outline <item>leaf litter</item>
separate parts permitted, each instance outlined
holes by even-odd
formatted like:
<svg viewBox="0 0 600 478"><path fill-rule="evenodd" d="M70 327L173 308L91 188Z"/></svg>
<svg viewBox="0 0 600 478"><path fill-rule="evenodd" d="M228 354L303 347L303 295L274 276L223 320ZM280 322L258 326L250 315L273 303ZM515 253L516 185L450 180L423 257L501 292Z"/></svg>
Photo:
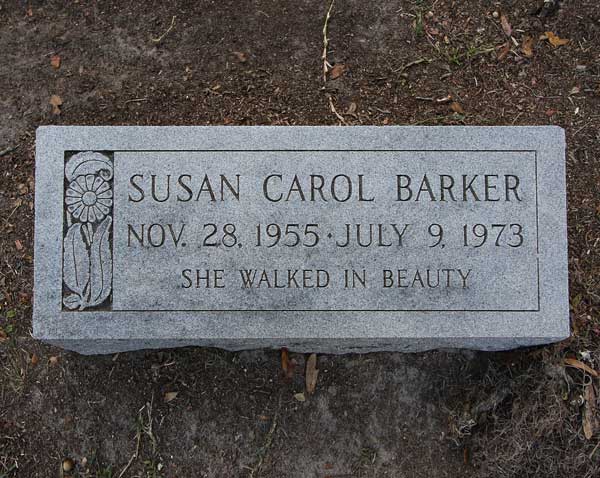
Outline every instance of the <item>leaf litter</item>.
<svg viewBox="0 0 600 478"><path fill-rule="evenodd" d="M314 353L309 356L307 361L306 370L305 380L306 384L306 390L309 395L315 392L319 370L317 368L317 355Z"/></svg>

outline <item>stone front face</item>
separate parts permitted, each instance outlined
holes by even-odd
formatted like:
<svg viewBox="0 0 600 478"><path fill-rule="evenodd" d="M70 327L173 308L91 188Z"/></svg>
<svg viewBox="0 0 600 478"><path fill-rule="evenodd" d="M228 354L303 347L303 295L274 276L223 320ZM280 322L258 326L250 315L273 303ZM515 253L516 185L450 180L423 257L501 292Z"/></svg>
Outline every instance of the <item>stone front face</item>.
<svg viewBox="0 0 600 478"><path fill-rule="evenodd" d="M203 345L235 349L284 346L297 350L332 352L387 350L411 351L439 347L502 349L555 341L568 336L568 309L564 133L556 127L43 127L38 130L36 166L36 232L34 334L39 338L84 353L103 353L140 348Z"/></svg>

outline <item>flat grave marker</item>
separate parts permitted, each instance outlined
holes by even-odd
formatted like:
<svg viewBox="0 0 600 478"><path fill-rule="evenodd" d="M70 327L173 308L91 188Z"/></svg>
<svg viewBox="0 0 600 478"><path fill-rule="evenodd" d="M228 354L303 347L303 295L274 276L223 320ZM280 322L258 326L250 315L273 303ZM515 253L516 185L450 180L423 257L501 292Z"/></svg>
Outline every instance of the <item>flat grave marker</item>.
<svg viewBox="0 0 600 478"><path fill-rule="evenodd" d="M292 350L339 353L384 350L413 351L450 346L494 350L558 341L569 335L564 131L553 127L48 127L38 128L36 144L36 195L34 336L85 355L148 348L200 345L237 349L286 346Z"/></svg>

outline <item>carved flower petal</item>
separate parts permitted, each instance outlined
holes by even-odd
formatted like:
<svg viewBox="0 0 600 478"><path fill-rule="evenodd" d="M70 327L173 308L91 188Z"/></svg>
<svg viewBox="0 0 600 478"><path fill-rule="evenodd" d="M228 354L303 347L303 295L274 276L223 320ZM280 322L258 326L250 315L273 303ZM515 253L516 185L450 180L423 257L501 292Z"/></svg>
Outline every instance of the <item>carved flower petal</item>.
<svg viewBox="0 0 600 478"><path fill-rule="evenodd" d="M68 205L73 205L79 203L81 203L81 196L75 197L71 197L67 196L66 198L65 196L65 203Z"/></svg>
<svg viewBox="0 0 600 478"><path fill-rule="evenodd" d="M99 194L109 189L109 186L107 182L103 181L102 183L96 191L97 194Z"/></svg>
<svg viewBox="0 0 600 478"><path fill-rule="evenodd" d="M98 177L96 177L94 181L92 189L93 191L97 191L100 186L104 183L104 180L102 178Z"/></svg>
<svg viewBox="0 0 600 478"><path fill-rule="evenodd" d="M107 198L112 198L112 192L110 189L101 193L96 193L98 198L104 198L109 199Z"/></svg>
<svg viewBox="0 0 600 478"><path fill-rule="evenodd" d="M95 178L95 176L91 174L89 174L85 176L86 182L86 186L87 186L86 190L89 191L93 191L93 187Z"/></svg>
<svg viewBox="0 0 600 478"><path fill-rule="evenodd" d="M110 199L102 198L98 198L96 204L102 204L108 207L112 206L112 200Z"/></svg>
<svg viewBox="0 0 600 478"><path fill-rule="evenodd" d="M88 215L89 207L85 206L84 206L81 214L80 219L82 222L87 222L88 220Z"/></svg>
<svg viewBox="0 0 600 478"><path fill-rule="evenodd" d="M77 219L79 218L85 206L82 203L73 208L75 209L72 211L71 212L74 218Z"/></svg>
<svg viewBox="0 0 600 478"><path fill-rule="evenodd" d="M87 189L85 178L84 176L78 176L75 181L78 184L82 191L82 193L88 190Z"/></svg>
<svg viewBox="0 0 600 478"><path fill-rule="evenodd" d="M80 193L81 194L85 193L84 192L84 190L80 184L79 185L77 181L72 181L69 185L69 189Z"/></svg>
<svg viewBox="0 0 600 478"><path fill-rule="evenodd" d="M110 211L110 208L102 204L101 204L98 200L94 206L102 213L102 217L103 216L107 215Z"/></svg>
<svg viewBox="0 0 600 478"><path fill-rule="evenodd" d="M100 208L98 203L96 203L92 208L95 214L98 221L101 221L106 215L106 213L101 210L103 209ZM108 213L108 209L106 207L107 211Z"/></svg>
<svg viewBox="0 0 600 478"><path fill-rule="evenodd" d="M82 197L83 193L70 188L67 188L65 195L69 197Z"/></svg>
<svg viewBox="0 0 600 478"><path fill-rule="evenodd" d="M94 211L94 207L88 207L88 221L91 222L95 222L96 220L96 215Z"/></svg>
<svg viewBox="0 0 600 478"><path fill-rule="evenodd" d="M78 208L82 206L82 202L81 201L77 201L79 202L69 205L68 205L67 209L72 213Z"/></svg>

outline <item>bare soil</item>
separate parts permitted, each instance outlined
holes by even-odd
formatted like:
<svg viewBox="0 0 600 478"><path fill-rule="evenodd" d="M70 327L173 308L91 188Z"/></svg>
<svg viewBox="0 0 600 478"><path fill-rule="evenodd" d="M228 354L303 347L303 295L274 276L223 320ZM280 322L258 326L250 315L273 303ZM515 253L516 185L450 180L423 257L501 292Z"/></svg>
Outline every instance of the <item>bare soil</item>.
<svg viewBox="0 0 600 478"><path fill-rule="evenodd" d="M592 477L600 475L595 391L600 383L589 372L565 367L565 358L576 359L594 369L600 368L600 255L599 122L600 85L600 6L595 0L564 0L556 11L540 10L543 0L439 0L385 1L336 0L330 15L328 61L338 69L323 82L323 25L329 2L312 0L194 1L0 1L0 478L69 476L102 478L165 477L455 477ZM30 338L33 254L34 128L44 124L119 125L319 125L463 124L468 125L555 124L566 128L568 143L569 240L572 338L557 345L503 353L446 352L320 356L317 388L313 396L305 393L303 355L291 354L297 364L292 379L283 378L279 351L229 352L200 348L85 357L40 344ZM542 35L549 31L570 42L556 47ZM52 113L51 95L60 96L59 114ZM60 68L51 66L52 56L60 56ZM178 392L174 400L164 400L167 392ZM61 471L65 459L72 470Z"/></svg>

